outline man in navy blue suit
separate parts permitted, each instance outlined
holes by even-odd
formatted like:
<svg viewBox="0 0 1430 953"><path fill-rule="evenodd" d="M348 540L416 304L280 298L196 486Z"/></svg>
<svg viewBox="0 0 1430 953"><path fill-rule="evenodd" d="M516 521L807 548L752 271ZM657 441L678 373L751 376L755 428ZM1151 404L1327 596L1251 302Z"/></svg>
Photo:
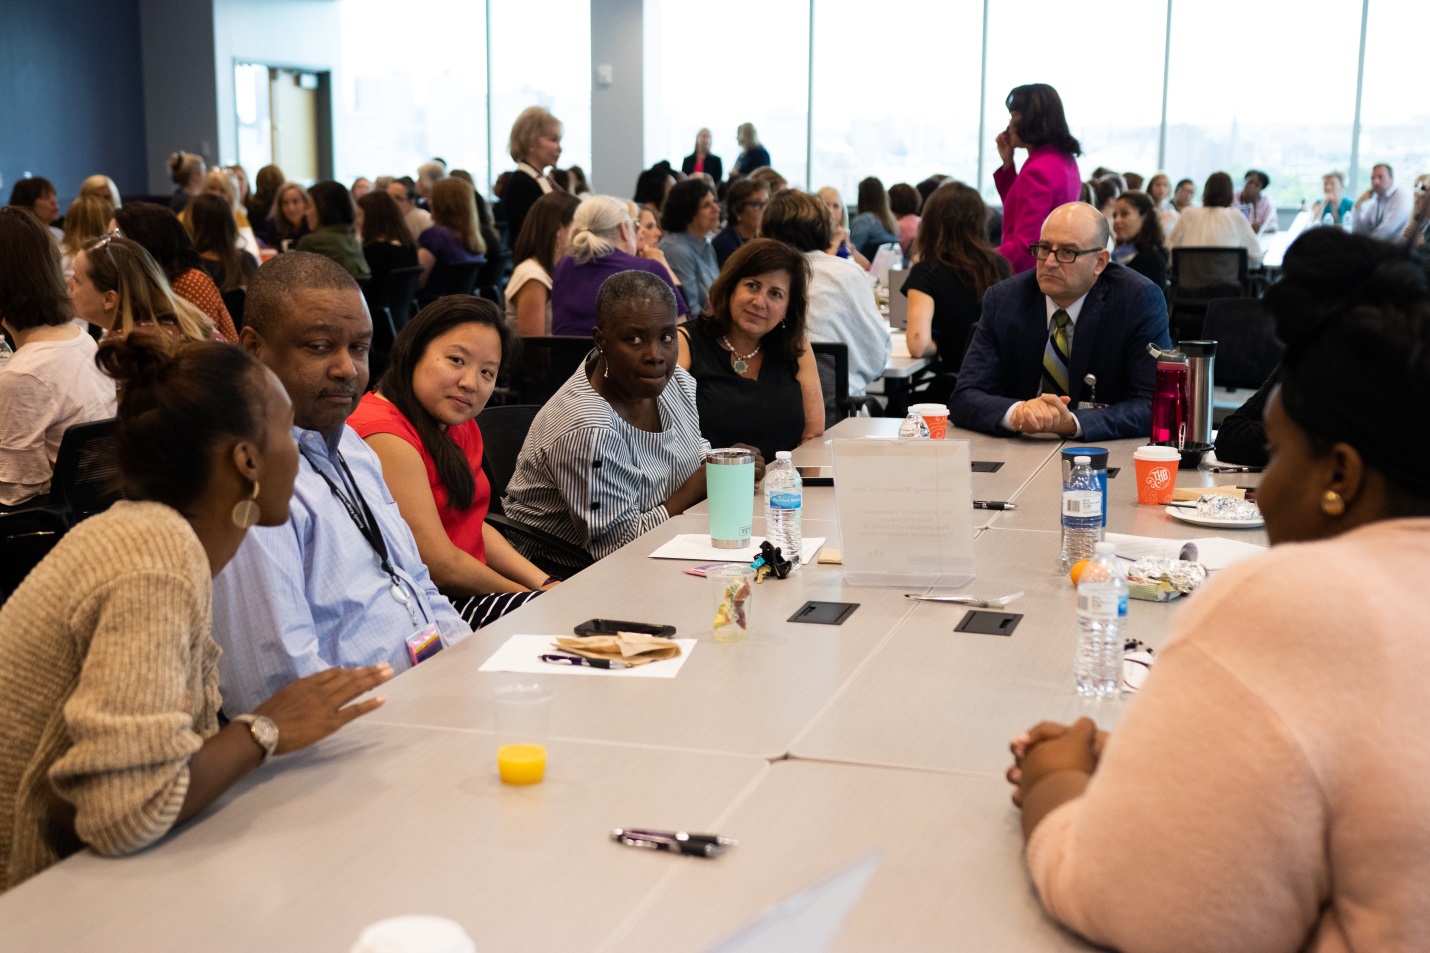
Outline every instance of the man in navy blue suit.
<svg viewBox="0 0 1430 953"><path fill-rule="evenodd" d="M1069 203L1054 210L1043 225L1039 242L1031 246L1037 267L993 286L985 294L982 312L951 400L951 416L957 426L993 434L1049 433L1093 441L1148 435L1156 363L1146 346L1171 347L1164 292L1139 274L1110 261L1108 220L1087 203Z"/></svg>

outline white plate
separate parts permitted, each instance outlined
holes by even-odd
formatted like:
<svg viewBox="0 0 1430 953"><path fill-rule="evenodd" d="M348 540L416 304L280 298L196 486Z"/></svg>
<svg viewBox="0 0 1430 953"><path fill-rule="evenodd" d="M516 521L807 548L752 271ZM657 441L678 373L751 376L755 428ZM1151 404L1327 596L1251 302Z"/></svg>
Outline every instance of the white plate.
<svg viewBox="0 0 1430 953"><path fill-rule="evenodd" d="M1199 526L1226 528L1259 528L1264 526L1264 519L1244 520L1209 517L1199 514L1195 509L1183 507L1167 506L1164 511L1169 515L1184 522Z"/></svg>

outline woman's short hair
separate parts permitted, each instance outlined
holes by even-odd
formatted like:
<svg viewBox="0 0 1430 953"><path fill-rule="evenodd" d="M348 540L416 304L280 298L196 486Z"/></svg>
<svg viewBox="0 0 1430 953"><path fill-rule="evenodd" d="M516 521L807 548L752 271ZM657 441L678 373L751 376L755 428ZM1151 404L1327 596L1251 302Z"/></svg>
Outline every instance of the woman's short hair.
<svg viewBox="0 0 1430 953"><path fill-rule="evenodd" d="M764 194L768 203L768 192L761 184L746 177L738 180L730 186L725 199L728 220L733 224L748 205L757 200L757 196Z"/></svg>
<svg viewBox="0 0 1430 953"><path fill-rule="evenodd" d="M144 247L131 239L106 236L84 248L90 281L100 293L115 291L118 297L113 332L124 335L145 324L163 324L167 318L178 326L186 340L206 340L212 337L213 327L207 316L194 305L174 293L160 266Z"/></svg>
<svg viewBox="0 0 1430 953"><path fill-rule="evenodd" d="M202 267L202 260L193 246L190 236L171 209L151 203L135 202L114 211L114 218L123 236L141 245L158 262L168 282L173 283L190 270Z"/></svg>
<svg viewBox="0 0 1430 953"><path fill-rule="evenodd" d="M986 207L978 191L958 181L948 180L931 194L923 208L916 239L923 260L944 267L958 276L979 301L987 289L1008 275L1007 261L993 249L988 239Z"/></svg>
<svg viewBox="0 0 1430 953"><path fill-rule="evenodd" d="M534 147L537 139L551 131L559 132L562 124L543 106L530 106L521 112L512 125L509 140L509 153L514 162L522 162Z"/></svg>
<svg viewBox="0 0 1430 953"><path fill-rule="evenodd" d="M415 243L395 200L384 190L375 188L357 200L357 205L363 209L363 240L365 244L394 242L411 248Z"/></svg>
<svg viewBox="0 0 1430 953"><path fill-rule="evenodd" d="M1335 179L1338 183L1342 190L1345 186L1345 175L1341 172L1337 170L1333 170L1323 175L1323 180L1328 179Z"/></svg>
<svg viewBox="0 0 1430 953"><path fill-rule="evenodd" d="M918 215L922 206L923 199L919 192L912 186L906 183L897 183L889 187L888 194L889 209L896 218L901 218L908 215Z"/></svg>
<svg viewBox="0 0 1430 953"><path fill-rule="evenodd" d="M219 196L228 203L231 209L237 209L239 205L239 186L236 177L226 167L216 166L208 171L204 177L201 189L202 192Z"/></svg>
<svg viewBox="0 0 1430 953"><path fill-rule="evenodd" d="M1277 335L1287 347L1281 364L1280 395L1283 410L1311 438L1312 448L1324 454L1336 443L1348 444L1390 483L1392 491L1391 507L1401 515L1430 514L1430 471L1423 466L1423 454L1408 452L1405 421L1385 408L1423 406L1430 395L1430 283L1423 263L1415 261L1407 250L1385 242L1331 228L1308 229L1286 252L1282 279L1266 291L1264 303L1276 320Z"/></svg>
<svg viewBox="0 0 1430 953"><path fill-rule="evenodd" d="M1009 112L1019 113L1016 131L1019 138L1033 148L1047 145L1075 157L1082 154L1080 143L1070 133L1061 99L1055 88L1047 84L1036 83L1014 87L1004 102Z"/></svg>
<svg viewBox="0 0 1430 953"><path fill-rule="evenodd" d="M173 183L181 187L186 186L193 176L200 173L204 166L204 161L202 157L196 154L184 152L173 152L168 159L167 164Z"/></svg>
<svg viewBox="0 0 1430 953"><path fill-rule="evenodd" d="M746 178L763 186L771 195L788 188L788 180L770 166L762 166L749 174Z"/></svg>
<svg viewBox="0 0 1430 953"><path fill-rule="evenodd" d="M650 272L638 270L627 270L616 273L603 281L596 296L596 328L606 329L613 317L637 305L649 303L659 305L666 309L673 320L677 317L678 309L674 290L666 280Z"/></svg>
<svg viewBox="0 0 1430 953"><path fill-rule="evenodd" d="M55 186L46 178L38 176L33 176L14 181L8 205L33 210L36 201L47 196L56 194Z"/></svg>
<svg viewBox="0 0 1430 953"><path fill-rule="evenodd" d="M841 193L835 188L831 186L822 187L815 193L822 203L827 204L832 197L839 209L838 221L832 221L833 227L848 227L848 213L843 201Z"/></svg>
<svg viewBox="0 0 1430 953"><path fill-rule="evenodd" d="M117 186L109 176L102 174L98 174L90 176L83 180L79 192L79 196L92 195L100 195L102 190L107 191L109 195L108 200L114 208L122 208L122 198Z"/></svg>
<svg viewBox="0 0 1430 953"><path fill-rule="evenodd" d="M709 326L716 336L728 334L732 323L730 300L739 283L747 278L774 272L784 272L789 275L790 282L785 319L763 336L762 347L768 352L777 354L790 361L796 361L803 353L807 328L808 292L811 269L807 258L787 243L771 238L756 238L743 244L730 256L709 291L710 309L699 320Z"/></svg>
<svg viewBox="0 0 1430 953"><path fill-rule="evenodd" d="M759 146L760 142L756 128L753 123L746 122L740 124L737 128L737 141L741 148L747 150Z"/></svg>
<svg viewBox="0 0 1430 953"><path fill-rule="evenodd" d="M412 425L432 459L439 479L447 491L449 504L463 512L471 508L475 491L474 475L468 459L444 427L427 413L414 393L412 385L415 370L433 340L456 327L466 324L478 324L492 328L499 337L503 365L507 362L515 342L500 309L490 301L470 295L450 295L440 298L423 308L398 334L391 348L388 366L377 384L379 392L395 406Z"/></svg>
<svg viewBox="0 0 1430 953"><path fill-rule="evenodd" d="M337 181L326 180L315 183L308 192L317 216L319 226L346 225L353 225L355 221L355 209L351 194L346 187Z"/></svg>
<svg viewBox="0 0 1430 953"><path fill-rule="evenodd" d="M715 191L704 179L692 178L677 183L670 189L661 208L661 226L667 233L684 232L694 219L705 196L715 196Z"/></svg>
<svg viewBox="0 0 1430 953"><path fill-rule="evenodd" d="M439 181L448 175L445 165L437 161L428 161L418 166L418 182L426 185L429 190Z"/></svg>
<svg viewBox="0 0 1430 953"><path fill-rule="evenodd" d="M555 250L556 235L561 227L571 224L577 210L583 203L572 194L563 192L553 192L542 196L531 206L513 249L513 263L518 264L528 259L535 259L548 276L553 273L556 261Z"/></svg>
<svg viewBox="0 0 1430 953"><path fill-rule="evenodd" d="M218 450L227 440L250 440L262 443L266 414L263 366L246 350L217 341L173 342L163 333L140 333L110 338L100 345L96 359L101 369L119 383L116 455L127 498L157 501L182 510L203 496L209 486L210 468Z"/></svg>
<svg viewBox="0 0 1430 953"><path fill-rule="evenodd" d="M1142 225L1137 235L1132 239L1132 243L1140 249L1149 249L1163 255L1164 237L1161 222L1161 218L1151 197L1142 191L1127 191L1117 197L1116 201L1126 203L1138 212L1142 217Z"/></svg>
<svg viewBox="0 0 1430 953"><path fill-rule="evenodd" d="M433 223L451 228L459 237L464 247L473 254L482 254L488 251L481 230L473 186L460 179L448 177L438 181L433 188L431 204Z"/></svg>
<svg viewBox="0 0 1430 953"><path fill-rule="evenodd" d="M832 227L828 209L817 197L801 191L786 189L771 196L761 222L761 234L788 243L801 252L826 251L831 243Z"/></svg>
<svg viewBox="0 0 1430 953"><path fill-rule="evenodd" d="M209 192L195 197L187 207L189 232L196 251L216 255L223 269L223 281L219 291L233 290L245 286L247 278L244 268L244 253L238 246L238 232L232 210L222 198Z"/></svg>
<svg viewBox="0 0 1430 953"><path fill-rule="evenodd" d="M608 254L614 250L620 227L624 223L630 223L635 228L626 201L609 196L597 195L582 201L573 216L570 238L570 255L577 264L584 264Z"/></svg>
<svg viewBox="0 0 1430 953"><path fill-rule="evenodd" d="M1202 201L1203 206L1210 207L1230 207L1234 199L1234 187L1231 177L1226 172L1214 172L1207 179L1203 190Z"/></svg>
<svg viewBox="0 0 1430 953"><path fill-rule="evenodd" d="M1249 169L1245 175L1243 181L1255 177L1261 189L1265 190L1270 185L1271 181L1268 175L1263 171L1255 169Z"/></svg>
<svg viewBox="0 0 1430 953"><path fill-rule="evenodd" d="M16 207L0 207L0 263L0 318L17 331L40 326L62 325L72 317L72 308L58 251L47 228L29 211Z"/></svg>
<svg viewBox="0 0 1430 953"><path fill-rule="evenodd" d="M262 203L262 207L267 208L276 192L286 180L282 169L275 164L268 164L259 169L255 179L255 190L254 197L257 202Z"/></svg>
<svg viewBox="0 0 1430 953"><path fill-rule="evenodd" d="M82 194L68 207L64 218L62 248L73 257L86 243L108 232L108 224L115 214L114 206L99 195L94 193Z"/></svg>

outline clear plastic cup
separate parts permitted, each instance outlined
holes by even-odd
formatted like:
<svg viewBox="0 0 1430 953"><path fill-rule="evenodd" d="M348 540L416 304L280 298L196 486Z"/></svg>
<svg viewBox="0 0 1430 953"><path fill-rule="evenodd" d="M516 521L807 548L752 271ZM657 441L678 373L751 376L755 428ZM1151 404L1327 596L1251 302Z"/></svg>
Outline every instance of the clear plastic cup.
<svg viewBox="0 0 1430 953"><path fill-rule="evenodd" d="M499 776L504 783L515 785L530 785L539 783L544 779L549 731L550 712L553 692L532 681L505 685L497 689L495 696L496 750Z"/></svg>
<svg viewBox="0 0 1430 953"><path fill-rule="evenodd" d="M752 609L754 583L756 572L747 565L735 563L718 566L707 570L711 596L711 628L717 641L742 641L747 639L753 622Z"/></svg>

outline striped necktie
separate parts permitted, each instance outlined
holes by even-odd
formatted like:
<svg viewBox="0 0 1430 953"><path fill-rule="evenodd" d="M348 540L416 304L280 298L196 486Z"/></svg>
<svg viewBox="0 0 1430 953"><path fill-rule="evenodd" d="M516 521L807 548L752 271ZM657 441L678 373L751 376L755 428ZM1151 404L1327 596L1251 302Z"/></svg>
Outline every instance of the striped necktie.
<svg viewBox="0 0 1430 953"><path fill-rule="evenodd" d="M1044 353L1042 367L1042 392L1062 396L1069 396L1068 381L1069 341L1068 326L1071 318L1065 310L1059 308L1053 315L1052 322L1053 326Z"/></svg>

